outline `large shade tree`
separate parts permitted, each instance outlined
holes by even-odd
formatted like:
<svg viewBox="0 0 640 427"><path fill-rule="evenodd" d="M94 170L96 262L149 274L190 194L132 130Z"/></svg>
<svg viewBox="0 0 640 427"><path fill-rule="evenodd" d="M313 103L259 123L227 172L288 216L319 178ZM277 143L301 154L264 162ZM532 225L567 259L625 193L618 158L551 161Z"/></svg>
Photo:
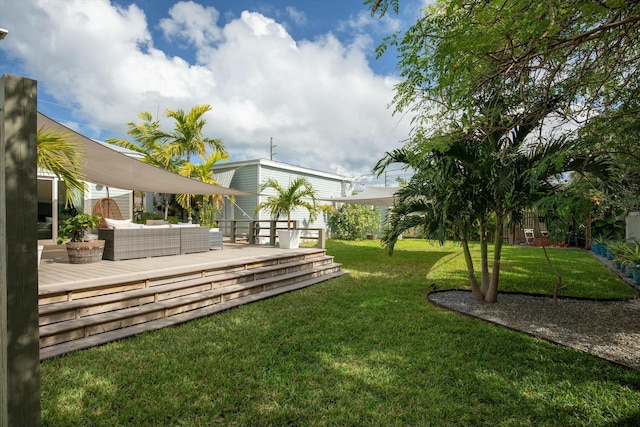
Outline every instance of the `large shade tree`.
<svg viewBox="0 0 640 427"><path fill-rule="evenodd" d="M426 172L417 176L423 180L409 184L434 205L451 204L482 223L490 212L496 216L494 255L490 279L484 265L482 285L473 294L489 303L497 299L503 227L505 219L533 203L553 189L561 173L572 170L584 171L589 168L600 171L606 162L596 161L581 146L547 131L552 120L560 124L568 118L584 117L583 105L592 111L601 111L613 100L635 89L623 78L634 61L615 61L616 56L608 54L609 61L593 53L615 40L619 49L628 53L637 50L636 41L618 33L620 28L630 25L632 33L638 20L617 2L610 5L595 5L575 1L569 6L554 1L545 3L496 1L472 2L449 0L432 4L408 31L391 36L380 48L381 53L388 45L395 45L399 53L400 80L393 102L395 112L411 112L414 118L409 148L421 159L411 167ZM367 0L373 14L384 14L389 6L397 8L399 3L393 0ZM397 160L392 153L378 167L379 172L391 161ZM440 211L440 223L454 219L443 215L446 211ZM571 8L579 3L586 7L577 11ZM427 168L436 168L436 172L430 173Z"/></svg>
<svg viewBox="0 0 640 427"><path fill-rule="evenodd" d="M580 120L584 120L584 109L591 113L616 108L626 100L637 99L640 88L640 75L636 72L640 50L640 1L608 0L596 2L585 0L520 1L492 0L473 2L462 0L440 0L424 9L424 13L410 29L390 36L378 49L380 55L390 46L398 47L401 81L398 85L394 104L397 112L413 108L419 121L427 118L425 100L439 105L439 113L463 111L467 105L466 97L488 85L513 91L523 105L545 99L551 100L560 94L564 97L563 112ZM397 12L401 4L400 0L365 0L372 14L382 16L391 8ZM630 114L638 113L638 108L627 110ZM550 104L549 112L558 107Z"/></svg>

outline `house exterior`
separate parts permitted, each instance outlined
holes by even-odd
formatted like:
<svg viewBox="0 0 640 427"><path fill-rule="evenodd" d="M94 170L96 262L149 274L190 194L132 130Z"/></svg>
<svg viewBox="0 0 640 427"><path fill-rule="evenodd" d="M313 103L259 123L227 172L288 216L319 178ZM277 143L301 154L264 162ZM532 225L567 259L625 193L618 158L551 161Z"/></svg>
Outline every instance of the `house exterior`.
<svg viewBox="0 0 640 427"><path fill-rule="evenodd" d="M334 205L328 199L336 197L344 197L352 192L354 184L353 178L291 165L267 159L256 159L252 160L222 163L213 166L215 178L221 185L231 187L238 190L259 194L261 183L270 178L275 179L282 185L286 187L296 178L301 176L307 178L311 183L319 198L318 205ZM266 200L268 196L275 193L273 189L266 189L261 195L236 197L235 202L225 197L224 208L222 216L225 220L272 220L270 213L262 211L256 213L255 209L257 205ZM298 220L301 227L310 228L327 228L327 218L320 214L314 223L309 223L309 213L304 209L298 209L292 212L292 220Z"/></svg>
<svg viewBox="0 0 640 427"><path fill-rule="evenodd" d="M65 204L67 190L65 182L46 170L38 169L37 180L37 217L38 239L39 243L50 243L56 241L58 228L64 220L70 217L74 214ZM87 182L87 186L82 205L77 207L77 210L90 214L96 202L102 198L110 197L116 201L124 218L130 219L133 206L133 191L120 189ZM120 147L108 145L113 149L135 158L139 158L140 154Z"/></svg>
<svg viewBox="0 0 640 427"><path fill-rule="evenodd" d="M37 214L38 240L42 243L49 243L55 241L57 237L57 230L64 220L74 215L73 211L65 206L66 184L47 171L39 171L37 183ZM133 191L113 188L87 182L87 190L84 197L82 206L78 206L76 210L91 214L95 203L102 198L109 197L116 201L125 219L130 218L133 202Z"/></svg>

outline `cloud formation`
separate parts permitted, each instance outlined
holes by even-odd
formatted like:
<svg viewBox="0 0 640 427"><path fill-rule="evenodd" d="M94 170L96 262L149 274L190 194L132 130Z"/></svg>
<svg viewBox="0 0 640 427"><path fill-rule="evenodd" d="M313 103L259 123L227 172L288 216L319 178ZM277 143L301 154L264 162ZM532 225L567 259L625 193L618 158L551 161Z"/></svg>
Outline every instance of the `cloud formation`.
<svg viewBox="0 0 640 427"><path fill-rule="evenodd" d="M82 132L94 138L124 137L125 123L136 120L139 112L148 111L155 115L165 109L188 109L197 104L206 103L212 106L205 129L207 136L223 139L233 160L269 156L269 141L272 136L277 147L275 160L316 169L355 176L366 174L387 150L397 148L408 133L409 121L392 116L387 106L393 95L394 77L375 74L367 62L373 48L371 38L364 33L346 44L330 31L310 40L295 40L284 25L257 12L245 11L233 19L220 23L220 11L192 1L175 3L158 22L149 22L143 10L136 6L118 7L105 0L25 0L6 4L3 13L12 24L11 37L3 41L3 50L21 63L26 76L37 80L47 93L72 110ZM294 7L284 11L292 22L304 25L308 17ZM363 15L343 25L362 27L368 25ZM171 52L154 47L168 44L174 47ZM163 35L153 35L153 29L159 29Z"/></svg>

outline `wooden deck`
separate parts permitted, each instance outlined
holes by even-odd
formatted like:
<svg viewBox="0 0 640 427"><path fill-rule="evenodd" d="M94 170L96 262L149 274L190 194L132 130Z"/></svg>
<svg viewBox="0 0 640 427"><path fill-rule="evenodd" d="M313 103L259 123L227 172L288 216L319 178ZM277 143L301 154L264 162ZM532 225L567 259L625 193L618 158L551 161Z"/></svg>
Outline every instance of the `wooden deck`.
<svg viewBox="0 0 640 427"><path fill-rule="evenodd" d="M65 246L46 246L39 268L39 292L40 355L42 359L82 349L188 321L245 304L289 292L346 274L323 249L315 248L285 249L269 246L226 243L222 249L201 253L116 261L103 260L92 264L69 264Z"/></svg>
<svg viewBox="0 0 640 427"><path fill-rule="evenodd" d="M151 276L165 276L169 274L178 274L201 267L215 268L238 262L242 260L253 261L269 258L280 255L287 256L294 254L304 254L316 252L318 248L281 249L277 247L264 245L233 244L225 242L224 248L207 252L190 254L115 261L104 260L98 263L88 264L69 264L64 245L46 245L43 254L38 274L39 286L40 291L52 286L59 287L76 283L123 281L128 279L137 280Z"/></svg>

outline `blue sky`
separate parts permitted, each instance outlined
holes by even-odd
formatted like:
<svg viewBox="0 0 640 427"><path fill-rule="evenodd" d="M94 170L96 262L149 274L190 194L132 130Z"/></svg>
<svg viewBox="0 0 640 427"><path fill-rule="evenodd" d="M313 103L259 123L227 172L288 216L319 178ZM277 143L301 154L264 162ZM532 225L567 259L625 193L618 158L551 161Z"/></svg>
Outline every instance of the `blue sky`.
<svg viewBox="0 0 640 427"><path fill-rule="evenodd" d="M223 139L232 160L268 158L270 137L277 146L274 160L355 177L367 174L385 152L401 146L410 129L409 118L392 115L389 107L397 77L393 52L376 61L374 50L383 37L414 23L425 0L403 0L401 14L389 13L384 19L372 18L359 0L310 0L306 1L256 0L244 1L222 0L179 1L159 0L0 0L0 27L9 29L9 34L0 44L0 72L25 76L39 81L38 110L94 139L126 138L126 122L138 121L137 114L145 110L161 118L165 109L188 109L197 104L211 104L205 135ZM166 130L173 125L165 119Z"/></svg>

